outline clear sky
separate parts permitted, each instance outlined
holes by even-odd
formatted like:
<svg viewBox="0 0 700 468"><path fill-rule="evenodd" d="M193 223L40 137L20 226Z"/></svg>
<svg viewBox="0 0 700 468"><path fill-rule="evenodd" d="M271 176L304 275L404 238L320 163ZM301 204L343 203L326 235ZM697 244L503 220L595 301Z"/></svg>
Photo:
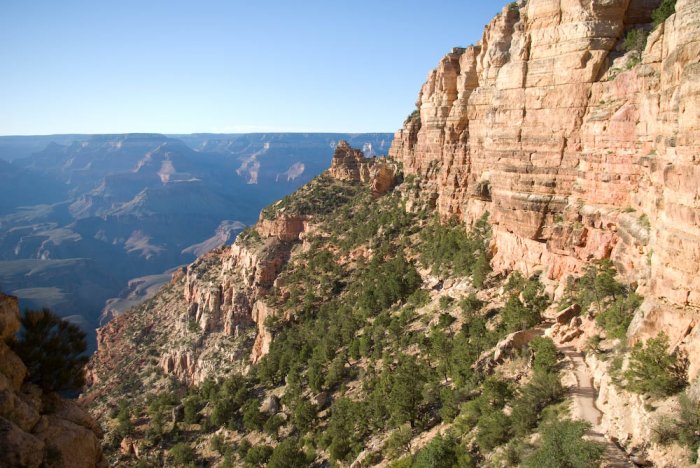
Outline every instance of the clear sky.
<svg viewBox="0 0 700 468"><path fill-rule="evenodd" d="M480 40L483 26L503 7L505 0L215 0L0 0L0 135L27 134L152 132L169 133L284 131L341 131L346 132L395 131L412 109L420 87L428 73L453 46L465 46Z"/></svg>

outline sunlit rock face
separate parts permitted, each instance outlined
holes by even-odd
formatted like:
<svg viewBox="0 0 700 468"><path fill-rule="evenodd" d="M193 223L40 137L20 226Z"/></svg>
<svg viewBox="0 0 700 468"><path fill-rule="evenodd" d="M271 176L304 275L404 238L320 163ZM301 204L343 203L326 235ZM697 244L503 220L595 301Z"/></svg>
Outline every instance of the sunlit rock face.
<svg viewBox="0 0 700 468"><path fill-rule="evenodd" d="M397 133L390 152L409 174L419 174L426 179L420 195L432 199L441 217L457 217L469 224L488 211L494 226L494 266L501 270L544 271L552 281L580 272L591 259L611 257L627 280L648 298L647 319L638 316L636 331L643 337L658 331L661 323L670 324L677 343L687 338L688 330L676 330L668 315L700 307L700 138L700 3L689 0L678 0L675 14L651 33L641 57L633 52L624 54L621 43L627 31L647 21L658 1L614 0L603 2L532 0L506 8L487 26L479 44L450 51L429 75L418 96L417 110Z"/></svg>

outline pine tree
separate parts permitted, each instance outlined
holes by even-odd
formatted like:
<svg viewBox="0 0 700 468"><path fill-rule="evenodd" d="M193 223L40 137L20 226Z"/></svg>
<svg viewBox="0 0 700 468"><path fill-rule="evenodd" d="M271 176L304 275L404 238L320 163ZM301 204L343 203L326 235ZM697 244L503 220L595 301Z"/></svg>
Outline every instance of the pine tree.
<svg viewBox="0 0 700 468"><path fill-rule="evenodd" d="M83 369L89 358L85 354L87 347L86 334L77 326L62 319L47 308L38 311L32 310L27 310L21 320L22 329L17 339L11 343L12 348L22 360L28 369L28 381L37 384L45 391L52 392L68 392L80 390L84 384L84 376Z"/></svg>

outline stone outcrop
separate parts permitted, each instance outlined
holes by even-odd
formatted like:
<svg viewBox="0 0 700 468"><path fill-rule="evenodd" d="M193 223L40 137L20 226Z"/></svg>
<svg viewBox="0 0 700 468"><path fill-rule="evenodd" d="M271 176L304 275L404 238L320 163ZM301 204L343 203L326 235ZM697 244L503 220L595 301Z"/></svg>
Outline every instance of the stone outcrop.
<svg viewBox="0 0 700 468"><path fill-rule="evenodd" d="M306 230L310 217L306 216L281 214L271 220L264 218L262 214L256 226L256 230L262 238L274 237L281 241L292 242L298 240L302 232Z"/></svg>
<svg viewBox="0 0 700 468"><path fill-rule="evenodd" d="M673 318L684 314L696 317L700 302L700 142L700 3L690 0L678 0L675 13L652 32L642 54L622 52L622 39L628 30L647 22L659 0L615 0L599 2L532 0L508 6L486 27L481 41L472 47L453 49L429 75L418 96L417 110L397 133L389 155L403 163L406 174L419 174L422 180L418 196L429 200L443 218L455 217L471 224L487 211L493 224L494 267L499 270L543 271L550 280L559 282L569 274L579 275L591 259L612 258L621 274L646 297L649 316L640 316L635 330L659 331L661 323L679 340L698 332ZM700 370L700 358L691 359L691 377Z"/></svg>
<svg viewBox="0 0 700 468"><path fill-rule="evenodd" d="M389 191L394 186L396 181L397 167L385 158L365 158L364 154L361 150L352 148L345 140L341 140L336 147L331 163L331 166L328 172L333 177L339 180L357 182L369 185L374 195L379 196Z"/></svg>
<svg viewBox="0 0 700 468"><path fill-rule="evenodd" d="M543 335L545 330L541 328L534 328L514 332L508 335L496 344L494 348L484 352L475 363L473 367L481 371L490 371L501 363L515 351L522 349L527 346L529 342L535 338Z"/></svg>
<svg viewBox="0 0 700 468"><path fill-rule="evenodd" d="M92 417L74 402L61 399L56 394L46 394L37 386L25 381L27 369L20 359L5 342L20 330L20 318L17 298L0 293L0 448L0 466L15 467L63 466L93 468L97 466L105 466L100 445L101 430Z"/></svg>

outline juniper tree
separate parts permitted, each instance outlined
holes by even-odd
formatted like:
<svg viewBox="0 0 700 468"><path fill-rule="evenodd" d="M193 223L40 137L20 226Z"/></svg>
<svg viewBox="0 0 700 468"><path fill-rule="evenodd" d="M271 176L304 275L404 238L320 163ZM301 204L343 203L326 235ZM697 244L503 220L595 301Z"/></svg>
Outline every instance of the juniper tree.
<svg viewBox="0 0 700 468"><path fill-rule="evenodd" d="M81 389L85 382L83 369L89 358L85 354L87 347L86 334L78 326L64 320L45 307L41 310L26 310L21 320L22 329L17 338L11 342L11 346L27 367L28 373L28 381L40 386L44 391L53 392L76 391Z"/></svg>

